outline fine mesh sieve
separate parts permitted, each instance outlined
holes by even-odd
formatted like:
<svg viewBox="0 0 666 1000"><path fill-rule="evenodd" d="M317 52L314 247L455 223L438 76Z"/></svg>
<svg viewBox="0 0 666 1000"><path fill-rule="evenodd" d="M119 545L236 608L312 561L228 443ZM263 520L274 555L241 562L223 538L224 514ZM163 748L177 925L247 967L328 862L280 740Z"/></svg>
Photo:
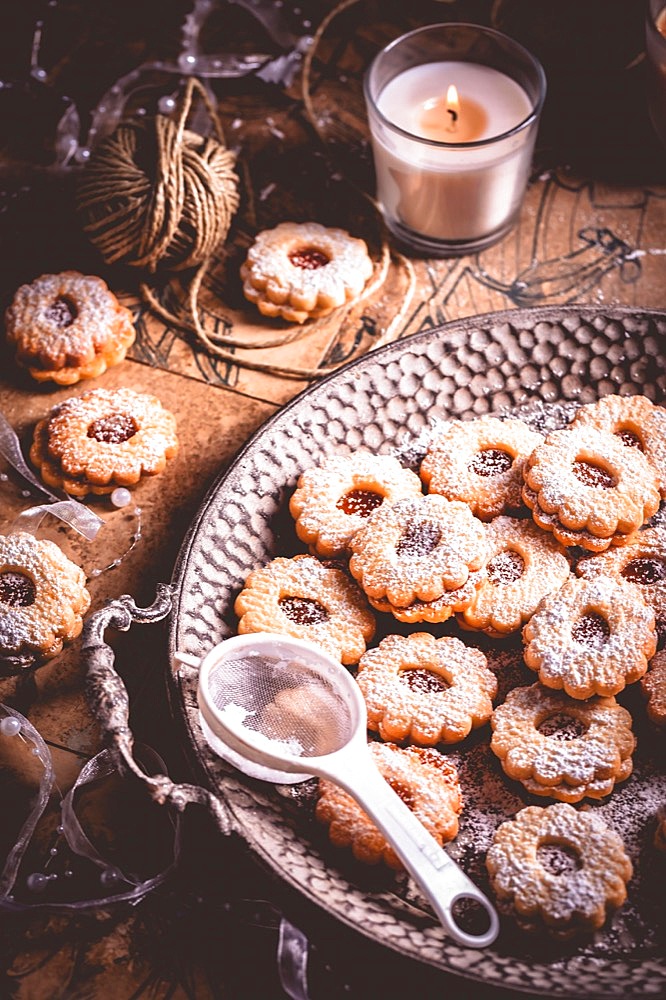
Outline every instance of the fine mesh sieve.
<svg viewBox="0 0 666 1000"><path fill-rule="evenodd" d="M498 934L498 919L494 907L425 828L382 777L368 749L366 708L358 685L346 668L311 644L285 636L261 633L234 637L218 645L202 661L199 673L198 698L202 716L210 730L233 752L255 764L287 773L305 772L334 781L352 795L380 829L432 905L449 935L461 944L477 948L491 944ZM480 934L468 933L457 921L453 906L464 899L472 899L485 910L488 927Z"/></svg>

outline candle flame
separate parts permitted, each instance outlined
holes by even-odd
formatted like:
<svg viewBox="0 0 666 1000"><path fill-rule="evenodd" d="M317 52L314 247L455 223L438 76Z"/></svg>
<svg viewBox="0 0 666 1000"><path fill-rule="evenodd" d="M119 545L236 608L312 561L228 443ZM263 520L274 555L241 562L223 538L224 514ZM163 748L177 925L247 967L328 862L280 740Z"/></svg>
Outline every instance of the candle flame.
<svg viewBox="0 0 666 1000"><path fill-rule="evenodd" d="M455 132L459 116L460 106L457 88L452 83L447 89L446 100L446 111L449 118L447 129Z"/></svg>

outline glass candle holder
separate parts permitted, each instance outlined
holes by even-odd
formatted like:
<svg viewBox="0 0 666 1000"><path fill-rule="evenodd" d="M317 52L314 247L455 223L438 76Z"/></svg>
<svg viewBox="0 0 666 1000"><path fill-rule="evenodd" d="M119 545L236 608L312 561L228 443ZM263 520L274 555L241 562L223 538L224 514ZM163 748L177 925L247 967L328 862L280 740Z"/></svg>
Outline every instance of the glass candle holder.
<svg viewBox="0 0 666 1000"><path fill-rule="evenodd" d="M377 54L365 75L364 90L374 157L378 200L387 226L401 244L428 256L450 256L479 251L499 240L512 227L520 208L529 177L533 149L546 90L545 74L539 62L517 42L491 29L463 22L428 25L401 36Z"/></svg>
<svg viewBox="0 0 666 1000"><path fill-rule="evenodd" d="M649 0L646 10L646 50L648 109L653 127L662 144L666 147L666 0Z"/></svg>

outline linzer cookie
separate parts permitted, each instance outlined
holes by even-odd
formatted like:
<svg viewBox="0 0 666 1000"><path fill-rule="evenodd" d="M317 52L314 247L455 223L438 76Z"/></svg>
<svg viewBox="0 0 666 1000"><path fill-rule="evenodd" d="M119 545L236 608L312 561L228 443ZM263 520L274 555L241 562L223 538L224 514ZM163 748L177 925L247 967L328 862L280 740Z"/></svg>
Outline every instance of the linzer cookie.
<svg viewBox="0 0 666 1000"><path fill-rule="evenodd" d="M468 605L458 616L462 627L484 631L491 635L505 635L518 630L531 617L542 598L548 593L558 590L570 574L570 565L564 549L552 535L544 533L532 521L500 515L487 525L486 536L488 551L486 574Z"/></svg>
<svg viewBox="0 0 666 1000"><path fill-rule="evenodd" d="M573 421L573 425L590 425L607 431L619 437L624 445L637 448L642 451L655 470L661 495L666 497L666 409L653 403L644 395L627 396L607 395L596 402L580 407Z"/></svg>
<svg viewBox="0 0 666 1000"><path fill-rule="evenodd" d="M567 803L555 803L546 807L528 806L518 812L514 819L503 822L496 831L486 861L491 883L501 908L513 914L522 927L536 932L546 930L555 937L565 939L591 932L603 926L610 912L623 904L627 897L627 883L634 872L620 836L607 825L600 814L593 810L579 811Z"/></svg>
<svg viewBox="0 0 666 1000"><path fill-rule="evenodd" d="M523 498L538 525L552 533L565 546L579 545L593 551L602 551L612 544L622 544L658 510L660 497L654 469L640 450L626 447L618 436L590 425L582 424L550 433L529 457L524 472Z"/></svg>
<svg viewBox="0 0 666 1000"><path fill-rule="evenodd" d="M391 614L396 620L410 624L417 624L423 622L434 624L441 623L449 619L456 612L462 611L468 607L476 592L486 577L485 567L477 571L470 573L466 582L461 586L451 590L447 590L437 599L430 601L416 599L407 606L397 606L390 603L387 599L375 598L368 596L368 600L372 607L381 612Z"/></svg>
<svg viewBox="0 0 666 1000"><path fill-rule="evenodd" d="M369 743L370 751L381 774L434 838L441 845L454 839L458 831L458 818L463 805L457 770L451 760L433 748L410 747L402 748L390 743ZM338 847L351 848L356 859L369 865L383 862L393 870L402 870L402 863L386 839L354 799L338 785L322 778L319 782L319 796L315 811L316 819L328 826L330 842Z"/></svg>
<svg viewBox="0 0 666 1000"><path fill-rule="evenodd" d="M540 680L547 688L562 689L573 698L585 699L594 695L611 696L642 677L657 646L654 611L644 601L640 588L626 580L600 576L589 580L570 577L559 591L547 595L523 629L524 659L528 667L537 672Z"/></svg>
<svg viewBox="0 0 666 1000"><path fill-rule="evenodd" d="M264 632L281 633L313 642L345 664L356 664L375 632L375 619L360 588L340 569L325 566L312 556L297 556L293 558L278 557L265 566L251 572L235 602L235 611L239 618L238 633Z"/></svg>
<svg viewBox="0 0 666 1000"><path fill-rule="evenodd" d="M58 274L45 274L29 284L21 285L5 315L7 341L14 347L18 364L27 368L33 378L39 382L51 380L61 385L71 385L83 379L99 376L108 368L122 361L136 338L130 310L121 305L102 279L95 276L87 276L75 271L66 271Z"/></svg>
<svg viewBox="0 0 666 1000"><path fill-rule="evenodd" d="M75 496L110 493L116 488L134 485L144 476L160 474L178 451L175 417L154 396L125 388L101 389L89 390L54 407L48 416L37 424L29 456L46 484Z"/></svg>
<svg viewBox="0 0 666 1000"><path fill-rule="evenodd" d="M378 732L383 739L395 742L409 741L422 746L433 746L439 743L455 743L464 739L471 731L487 722L492 712L492 700L497 692L497 681L481 651L467 646L455 637L436 638L428 633L415 632L409 636L389 635L375 648L368 650L360 659L357 680L366 702L369 728Z"/></svg>
<svg viewBox="0 0 666 1000"><path fill-rule="evenodd" d="M352 237L346 230L325 227L315 222L302 223L284 222L272 229L259 232L240 271L245 297L256 306L263 315L281 318L293 323L302 323L309 319L322 317L360 295L373 272L373 265L364 240Z"/></svg>
<svg viewBox="0 0 666 1000"><path fill-rule="evenodd" d="M500 419L495 417L486 416L468 421L450 421L445 424L429 448L421 464L420 473L430 493L440 494L452 500L459 500L467 503L474 514L485 521L501 514L518 510L522 505L523 468L527 458L538 444L543 441L543 437L517 418Z"/></svg>
<svg viewBox="0 0 666 1000"><path fill-rule="evenodd" d="M530 686L511 689L502 705L496 707L491 720L492 734L491 748L499 759L506 774L513 779L521 782L530 793L568 802L577 802L586 797L596 799L609 795L617 782L626 779L632 771L632 756L635 746L631 714L613 698L593 697L584 701L574 700L563 692L549 690L537 683Z"/></svg>
<svg viewBox="0 0 666 1000"><path fill-rule="evenodd" d="M365 523L370 514L380 505L393 503L401 497L422 495L421 481L415 473L401 465L397 459L388 455L375 455L365 452L355 452L349 455L333 455L325 458L321 465L304 471L301 475L289 505L298 537L309 546L312 552L326 558L347 557L350 539Z"/></svg>
<svg viewBox="0 0 666 1000"><path fill-rule="evenodd" d="M657 633L660 643L666 638L666 531L663 526L645 528L635 533L627 544L619 548L614 548L603 553L586 557L577 561L576 572L582 577L590 579L600 576L608 576L625 579L638 586L646 602L651 606L655 613Z"/></svg>
<svg viewBox="0 0 666 1000"><path fill-rule="evenodd" d="M0 673L13 673L49 659L61 652L63 645L78 636L82 628L82 618L90 604L90 596L85 585L86 579L82 569L66 557L56 544L47 540L38 540L31 534L20 532L0 537Z"/></svg>
<svg viewBox="0 0 666 1000"><path fill-rule="evenodd" d="M368 596L373 600L386 601L399 608L407 607L417 601L434 602L446 592L462 588L473 573L485 566L486 552L485 527L481 521L474 517L466 504L433 494L400 500L392 505L378 508L351 540L350 570Z"/></svg>

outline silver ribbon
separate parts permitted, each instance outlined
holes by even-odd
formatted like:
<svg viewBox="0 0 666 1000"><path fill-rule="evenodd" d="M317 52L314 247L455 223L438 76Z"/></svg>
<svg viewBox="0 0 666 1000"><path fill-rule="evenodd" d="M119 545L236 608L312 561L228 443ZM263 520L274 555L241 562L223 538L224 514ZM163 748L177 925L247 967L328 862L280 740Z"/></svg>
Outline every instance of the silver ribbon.
<svg viewBox="0 0 666 1000"><path fill-rule="evenodd" d="M34 807L22 827L17 840L10 852L0 875L0 909L17 912L39 908L74 910L90 909L124 901L136 903L152 890L164 882L176 866L180 852L180 815L172 820L174 827L174 856L170 864L161 872L145 880L126 874L115 865L105 860L86 835L76 815L75 796L78 789L85 785L117 772L118 768L110 750L103 750L84 765L75 783L61 801L61 822L63 835L73 853L92 862L102 870L111 870L118 876L114 883L118 885L118 891L99 897L69 902L50 902L43 900L24 902L15 899L13 893L20 864L36 827L45 809L54 785L54 768L49 748L37 730L23 715L6 705L0 705L6 717L14 717L21 725L20 734L24 740L33 744L33 751L43 765L44 771ZM160 772L165 772L166 766L157 753L148 746L140 745L135 751Z"/></svg>
<svg viewBox="0 0 666 1000"><path fill-rule="evenodd" d="M31 486L50 499L50 503L32 507L18 515L14 523L15 529L34 531L46 514L50 514L70 525L73 529L90 541L94 539L105 521L84 505L66 495L64 499L49 490L34 475L24 460L18 436L1 410L0 412L0 453L6 460Z"/></svg>

